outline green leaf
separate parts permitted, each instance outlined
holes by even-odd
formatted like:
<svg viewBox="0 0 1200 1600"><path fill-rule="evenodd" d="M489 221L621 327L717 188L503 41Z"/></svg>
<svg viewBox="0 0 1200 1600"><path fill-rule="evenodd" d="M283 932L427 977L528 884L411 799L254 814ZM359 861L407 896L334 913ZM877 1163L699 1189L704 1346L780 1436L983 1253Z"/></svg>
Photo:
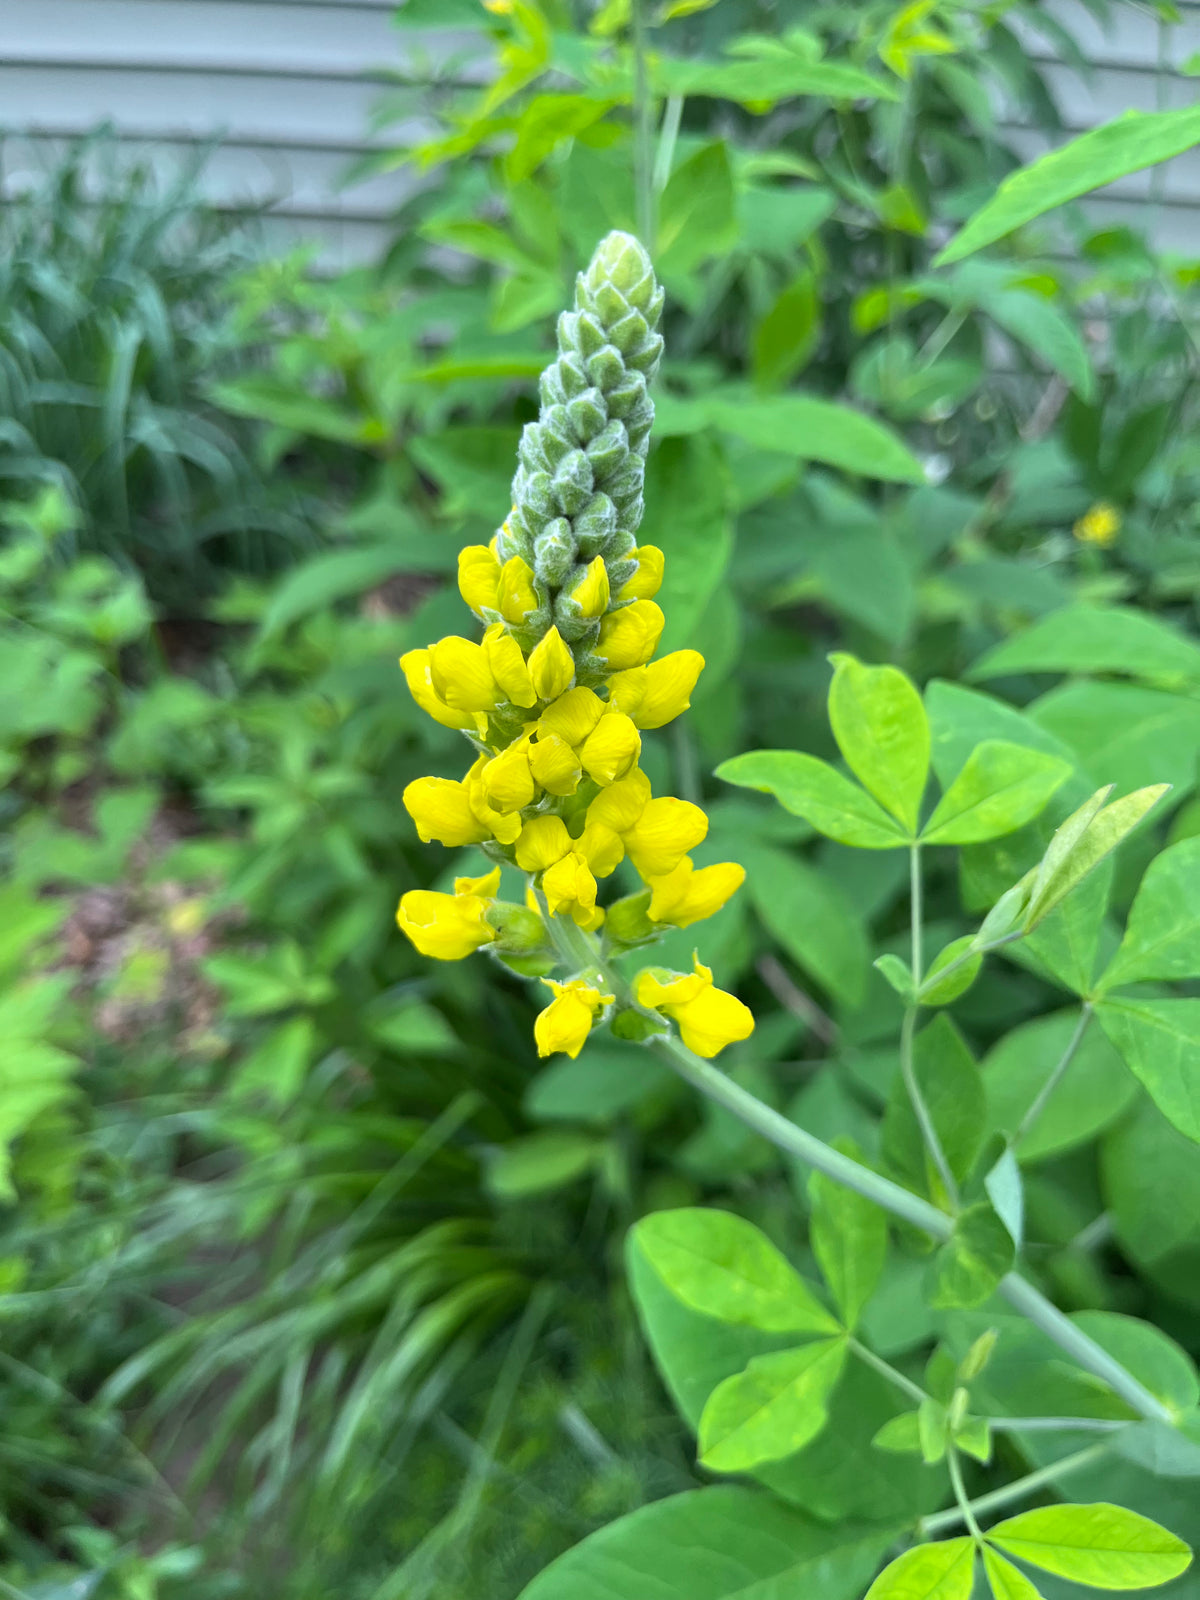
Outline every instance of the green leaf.
<svg viewBox="0 0 1200 1600"><path fill-rule="evenodd" d="M926 686L925 699L931 730L931 755L935 772L942 787L947 787L966 763L978 743L993 739L1016 744L1070 760L1070 749L1021 711L987 693L943 680L934 680Z"/></svg>
<svg viewBox="0 0 1200 1600"><path fill-rule="evenodd" d="M865 1600L970 1600L973 1585L975 1548L973 1539L963 1537L940 1542L918 1545L902 1554L883 1571L868 1590Z"/></svg>
<svg viewBox="0 0 1200 1600"><path fill-rule="evenodd" d="M1024 1512L991 1528L987 1540L1036 1567L1072 1581L1103 1589L1139 1589L1167 1582L1184 1572L1191 1563L1191 1551L1183 1541L1145 1516L1119 1506L1101 1503L1090 1505L1053 1505Z"/></svg>
<svg viewBox="0 0 1200 1600"><path fill-rule="evenodd" d="M1200 999L1173 999L1142 1001L1109 998L1097 1005L1097 1014L1108 1037L1169 1122L1188 1138L1200 1143Z"/></svg>
<svg viewBox="0 0 1200 1600"><path fill-rule="evenodd" d="M841 1002L853 1008L862 1002L868 970L868 945L864 925L843 892L831 878L798 857L754 840L741 846L736 855L747 873L746 889L761 920L789 956L811 977Z"/></svg>
<svg viewBox="0 0 1200 1600"><path fill-rule="evenodd" d="M914 1043L914 1072L947 1159L956 1178L965 1179L973 1168L984 1135L985 1107L983 1080L962 1035L944 1012L940 1014L916 1036ZM898 1078L886 1111L883 1126L883 1149L886 1156L906 1178L920 1182L926 1178L926 1153L921 1134L902 1082Z"/></svg>
<svg viewBox="0 0 1200 1600"><path fill-rule="evenodd" d="M815 274L809 270L800 273L784 287L754 329L751 360L755 382L761 389L779 388L804 367L819 340L821 325L821 302Z"/></svg>
<svg viewBox="0 0 1200 1600"><path fill-rule="evenodd" d="M1071 774L1069 762L1015 743L988 739L977 746L939 802L921 834L923 843L957 845L982 842L1013 832L1035 818Z"/></svg>
<svg viewBox="0 0 1200 1600"><path fill-rule="evenodd" d="M1100 979L1098 987L1102 992L1127 983L1150 981L1178 981L1200 976L1200 835L1183 840L1160 853L1146 871L1133 904L1122 943Z"/></svg>
<svg viewBox="0 0 1200 1600"><path fill-rule="evenodd" d="M920 1403L917 1413L918 1433L922 1457L927 1464L934 1464L943 1460L946 1454L947 1442L946 1432L947 1422L947 1407L940 1401L929 1396Z"/></svg>
<svg viewBox="0 0 1200 1600"><path fill-rule="evenodd" d="M1169 159L1200 142L1200 109L1192 107L1179 110L1149 113L1130 110L1109 123L1089 131L1007 177L990 200L974 214L947 247L935 258L934 267L947 265L969 255L1058 206L1128 174Z"/></svg>
<svg viewBox="0 0 1200 1600"><path fill-rule="evenodd" d="M294 432L345 444L360 446L378 442L387 432L377 419L340 405L326 396L308 395L297 382L259 373L213 385L211 392L218 405L232 414L251 417Z"/></svg>
<svg viewBox="0 0 1200 1600"><path fill-rule="evenodd" d="M953 1236L939 1248L935 1260L930 1303L937 1308L969 1308L981 1304L991 1296L1002 1277L1011 1269L1015 1256L1014 1240L1008 1228L988 1202L979 1202L962 1210L957 1219Z"/></svg>
<svg viewBox="0 0 1200 1600"><path fill-rule="evenodd" d="M1170 626L1146 612L1118 606L1078 605L1058 609L988 651L968 671L967 678L978 679L1023 673L1126 674L1163 687L1175 687L1200 682L1200 647Z"/></svg>
<svg viewBox="0 0 1200 1600"><path fill-rule="evenodd" d="M672 272L690 272L712 256L728 252L737 237L734 180L727 149L723 141L715 141L700 148L674 171L660 197L656 267L669 277Z"/></svg>
<svg viewBox="0 0 1200 1600"><path fill-rule="evenodd" d="M847 1329L853 1331L882 1274L887 1253L888 1223L884 1212L869 1200L816 1171L810 1177L808 1190L811 1209L810 1240L814 1254ZM838 1140L842 1152L861 1160L859 1152L848 1141Z"/></svg>
<svg viewBox="0 0 1200 1600"><path fill-rule="evenodd" d="M508 1142L498 1150L487 1171L487 1184L492 1193L502 1200L518 1200L555 1191L580 1179L594 1167L601 1149L594 1136L577 1132L553 1130L531 1134Z"/></svg>
<svg viewBox="0 0 1200 1600"><path fill-rule="evenodd" d="M924 468L895 432L871 417L850 407L809 395L787 394L766 398L749 395L725 399L719 390L702 405L707 422L762 449L788 454L800 460L821 462L871 479L919 484L925 481Z"/></svg>
<svg viewBox="0 0 1200 1600"><path fill-rule="evenodd" d="M824 1427L828 1419L828 1399L843 1370L847 1352L844 1338L817 1341L799 1348L754 1358L743 1372L724 1380L710 1396L700 1420L698 1442L700 1463L712 1471L743 1472L767 1462L785 1459L808 1444Z"/></svg>
<svg viewBox="0 0 1200 1600"><path fill-rule="evenodd" d="M578 1058L557 1057L531 1080L524 1095L524 1108L528 1115L539 1121L578 1121L608 1123L649 1098L670 1094L677 1081L668 1068L655 1061L646 1050L635 1046L598 1048L589 1043Z"/></svg>
<svg viewBox="0 0 1200 1600"><path fill-rule="evenodd" d="M905 845L907 836L869 794L827 763L800 751L750 751L724 762L716 770L716 776L727 782L772 794L786 810L807 820L817 830L840 843L865 849L886 849Z"/></svg>
<svg viewBox="0 0 1200 1600"><path fill-rule="evenodd" d="M998 1553L985 1545L983 1552L984 1567L994 1600L1042 1600L1040 1593L1028 1578L1017 1568Z"/></svg>
<svg viewBox="0 0 1200 1600"><path fill-rule="evenodd" d="M1122 1248L1145 1269L1163 1273L1173 1292L1180 1280L1180 1262L1184 1273L1194 1276L1200 1256L1200 1163L1196 1159L1196 1146L1173 1128L1147 1097L1135 1108L1135 1112L1107 1135L1102 1146L1103 1194Z"/></svg>
<svg viewBox="0 0 1200 1600"><path fill-rule="evenodd" d="M731 100L755 110L765 110L778 101L802 96L816 96L832 99L897 99L897 93L890 84L847 64L808 60L798 55L745 61L725 62L655 55L651 61L650 79L653 92L664 95L697 96Z"/></svg>
<svg viewBox="0 0 1200 1600"><path fill-rule="evenodd" d="M1025 928L1031 930L1128 836L1171 786L1158 783L1136 791L1104 806L1109 789L1102 789L1067 819L1056 832L1034 878L1025 917Z"/></svg>
<svg viewBox="0 0 1200 1600"><path fill-rule="evenodd" d="M1062 685L1035 702L1028 713L1036 723L1060 740L1096 785L1113 783L1120 793L1155 783L1170 783L1181 797L1195 788L1200 751L1200 699L1126 683L1079 680Z"/></svg>
<svg viewBox="0 0 1200 1600"><path fill-rule="evenodd" d="M961 1450L985 1464L990 1461L992 1450L991 1429L987 1418L967 1416L955 1431L953 1443Z"/></svg>
<svg viewBox="0 0 1200 1600"><path fill-rule="evenodd" d="M1057 306L1040 294L1011 287L985 296L980 306L988 317L1041 360L1062 375L1073 390L1085 401L1093 400L1096 390L1096 381L1087 346L1076 324Z"/></svg>
<svg viewBox="0 0 1200 1600"><path fill-rule="evenodd" d="M848 765L865 787L913 836L917 832L921 802L928 776L930 757L930 732L924 706L914 685L899 669L889 666L867 667L848 654L840 653L830 656L835 669L829 692L829 715L835 738Z"/></svg>
<svg viewBox="0 0 1200 1600"><path fill-rule="evenodd" d="M901 1454L922 1454L922 1447L919 1416L916 1411L902 1413L892 1418L880 1428L871 1441L873 1446L884 1451Z"/></svg>
<svg viewBox="0 0 1200 1600"><path fill-rule="evenodd" d="M950 1004L971 986L981 970L983 955L978 953L966 960L944 979L937 981L939 973L952 966L971 948L975 941L975 935L964 935L948 944L936 955L931 963L922 986L920 1005L934 1007Z"/></svg>
<svg viewBox="0 0 1200 1600"><path fill-rule="evenodd" d="M758 1229L740 1217L719 1210L687 1208L655 1213L640 1220L631 1231L634 1241L665 1286L684 1304L715 1319L768 1331L829 1334L838 1332L838 1324L818 1301L793 1267Z"/></svg>
<svg viewBox="0 0 1200 1600"><path fill-rule="evenodd" d="M1011 959L1028 965L1040 975L1047 973L1074 994L1085 997L1092 993L1097 954L1106 925L1106 914L1113 878L1112 857L1103 862L1019 943L1009 953Z"/></svg>
<svg viewBox="0 0 1200 1600"><path fill-rule="evenodd" d="M820 1600L858 1600L894 1532L850 1526L831 1527L818 1523L770 1494L747 1487L724 1485L693 1490L656 1501L604 1526L557 1559L523 1590L518 1600L628 1600L653 1595L655 1600L750 1600L753 1594L820 1594Z"/></svg>
<svg viewBox="0 0 1200 1600"><path fill-rule="evenodd" d="M914 988L912 971L907 963L893 953L886 953L876 958L873 965L907 1005L912 1003L914 998Z"/></svg>
<svg viewBox="0 0 1200 1600"><path fill-rule="evenodd" d="M1125 1459L1160 1477L1175 1478L1200 1478L1200 1413L1194 1409L1173 1421L1153 1420L1132 1425L1122 1429L1113 1440L1113 1449Z"/></svg>
<svg viewBox="0 0 1200 1600"><path fill-rule="evenodd" d="M1135 1085L1116 1050L1094 1024L1084 1035L1072 1060L1016 1152L1022 1162L1034 1162L1090 1142L1122 1115L1137 1094ZM989 1128L1012 1136L1060 1061L1076 1029L1080 1011L1075 1007L1021 1025L1005 1035L982 1062L982 1075L987 1096Z"/></svg>
<svg viewBox="0 0 1200 1600"><path fill-rule="evenodd" d="M725 574L733 547L729 475L720 449L711 436L665 440L649 460L645 488L647 519L666 558L664 581L657 599L668 619L660 647L663 652L694 645L698 623Z"/></svg>
<svg viewBox="0 0 1200 1600"><path fill-rule="evenodd" d="M407 565L401 552L394 547L384 545L361 549L337 551L315 557L289 573L274 590L260 622L258 637L260 641L278 635L294 622L341 599L361 593L383 582Z"/></svg>

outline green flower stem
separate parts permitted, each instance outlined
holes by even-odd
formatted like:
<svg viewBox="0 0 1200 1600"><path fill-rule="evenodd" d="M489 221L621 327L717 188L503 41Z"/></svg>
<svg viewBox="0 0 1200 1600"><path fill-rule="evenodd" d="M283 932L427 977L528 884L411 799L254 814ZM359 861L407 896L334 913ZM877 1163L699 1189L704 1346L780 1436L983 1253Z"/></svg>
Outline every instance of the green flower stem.
<svg viewBox="0 0 1200 1600"><path fill-rule="evenodd" d="M1049 1075L1023 1117L1009 1143L1009 1148L1015 1151L1036 1123L1050 1098L1075 1056L1094 1013L1090 1002L1084 1002L1076 1028L1059 1061Z"/></svg>
<svg viewBox="0 0 1200 1600"><path fill-rule="evenodd" d="M958 1187L916 1075L914 1055L914 1045L918 1006L915 998L906 1007L901 1027L900 1060L903 1081L926 1148L952 1207L957 1211L959 1204ZM923 889L920 859L920 845L915 842L910 845L911 964L914 995L919 990L923 975Z"/></svg>
<svg viewBox="0 0 1200 1600"><path fill-rule="evenodd" d="M848 1347L852 1353L903 1392L918 1405L922 1404L930 1398L924 1389L912 1379L856 1339L852 1337L848 1340Z"/></svg>
<svg viewBox="0 0 1200 1600"><path fill-rule="evenodd" d="M989 1427L996 1432L1069 1431L1115 1432L1130 1425L1126 1422L1109 1419L1064 1416L1060 1417L1019 1417L989 1418Z"/></svg>
<svg viewBox="0 0 1200 1600"><path fill-rule="evenodd" d="M959 1456L953 1445L947 1447L946 1458L949 1475L956 1502L956 1509L965 1523L970 1534L978 1543L982 1543L983 1536L974 1513L974 1508L966 1493Z"/></svg>
<svg viewBox="0 0 1200 1600"><path fill-rule="evenodd" d="M954 1231L954 1219L917 1195L836 1150L787 1119L688 1048L674 1033L663 1031L645 1043L683 1079L785 1153L800 1160L876 1204L898 1218L944 1242ZM1172 1420L1169 1410L1122 1365L1015 1271L1003 1278L998 1289L1008 1302L1081 1366L1104 1382L1141 1417L1152 1420ZM539 891L538 897L549 934L569 971L589 970L598 973L622 1004L661 1025L662 1018L633 1004L627 983L603 960L596 942L568 919L547 916L545 902Z"/></svg>
<svg viewBox="0 0 1200 1600"><path fill-rule="evenodd" d="M922 1519L921 1530L925 1536L934 1536L966 1520L965 1513L968 1509L972 1518L983 1516L1023 1498L1041 1488L1052 1485L1063 1475L1097 1463L1107 1454L1109 1447L1105 1442L1092 1446L975 1499Z"/></svg>

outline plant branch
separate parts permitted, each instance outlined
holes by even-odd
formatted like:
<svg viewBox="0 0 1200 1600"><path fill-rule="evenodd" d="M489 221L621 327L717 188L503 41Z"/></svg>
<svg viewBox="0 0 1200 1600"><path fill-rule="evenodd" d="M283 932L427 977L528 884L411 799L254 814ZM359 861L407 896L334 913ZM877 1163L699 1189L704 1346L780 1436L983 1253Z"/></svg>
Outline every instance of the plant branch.
<svg viewBox="0 0 1200 1600"><path fill-rule="evenodd" d="M989 1427L996 1432L1063 1431L1116 1432L1130 1425L1125 1422L1113 1419L1065 1417L1016 1417L988 1418Z"/></svg>
<svg viewBox="0 0 1200 1600"><path fill-rule="evenodd" d="M952 1207L957 1210L959 1203L958 1187L916 1074L914 1046L918 1007L915 996L923 980L923 894L919 844L914 842L910 847L911 964L914 997L906 1007L901 1027L900 1060L903 1081L926 1148Z"/></svg>
<svg viewBox="0 0 1200 1600"><path fill-rule="evenodd" d="M898 1369L854 1338L849 1338L848 1345L849 1350L919 1405L930 1398L923 1388Z"/></svg>
<svg viewBox="0 0 1200 1600"><path fill-rule="evenodd" d="M963 1478L959 1456L953 1445L949 1443L947 1447L946 1458L950 1480L957 1504L957 1509L970 1534L978 1543L982 1542L983 1536L975 1517L972 1503L967 1495Z"/></svg>
<svg viewBox="0 0 1200 1600"><path fill-rule="evenodd" d="M633 148L635 207L638 234L647 251L653 256L655 245L655 200L652 143L652 107L647 67L647 44L645 14L645 0L632 0L632 24L634 61Z"/></svg>
<svg viewBox="0 0 1200 1600"><path fill-rule="evenodd" d="M1047 1103L1075 1056L1093 1015L1093 1008L1089 1002L1084 1002L1077 1025L1060 1059L1049 1075L1022 1118L1009 1143L1009 1149L1015 1151L1036 1123Z"/></svg>
<svg viewBox="0 0 1200 1600"><path fill-rule="evenodd" d="M1110 1446L1101 1442L975 1499L922 1519L921 1531L924 1536L936 1535L966 1519L964 1514L968 1508L973 1518L986 1515L1055 1482L1062 1475L1096 1463L1104 1457Z"/></svg>

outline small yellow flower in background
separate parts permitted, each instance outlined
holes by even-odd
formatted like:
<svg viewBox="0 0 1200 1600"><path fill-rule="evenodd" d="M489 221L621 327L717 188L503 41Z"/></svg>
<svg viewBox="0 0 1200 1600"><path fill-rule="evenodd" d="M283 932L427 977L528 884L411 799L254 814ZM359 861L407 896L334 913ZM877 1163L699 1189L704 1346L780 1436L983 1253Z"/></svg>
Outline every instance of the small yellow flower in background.
<svg viewBox="0 0 1200 1600"><path fill-rule="evenodd" d="M653 600L641 599L606 615L601 624L596 650L607 662L610 669L614 671L642 665L652 656L665 625L665 615Z"/></svg>
<svg viewBox="0 0 1200 1600"><path fill-rule="evenodd" d="M484 9L495 15L510 15L513 10L513 0L481 0Z"/></svg>
<svg viewBox="0 0 1200 1600"><path fill-rule="evenodd" d="M713 915L724 906L745 880L745 869L734 863L719 863L697 870L689 857L685 856L675 869L665 877L651 879L652 895L647 914L650 920L683 928Z"/></svg>
<svg viewBox="0 0 1200 1600"><path fill-rule="evenodd" d="M488 828L473 811L466 783L454 780L424 776L409 783L403 793L402 800L416 826L419 837L426 843L437 841L450 848L457 848L484 841L491 836Z"/></svg>
<svg viewBox="0 0 1200 1600"><path fill-rule="evenodd" d="M686 975L652 969L641 971L635 981L635 996L639 1005L667 1016L678 1023L684 1043L702 1057L711 1058L727 1045L748 1038L754 1029L754 1019L748 1008L734 996L713 987L711 970L700 962L698 956L694 958L694 973Z"/></svg>
<svg viewBox="0 0 1200 1600"><path fill-rule="evenodd" d="M661 549L652 545L643 545L634 550L634 556L638 564L637 569L621 588L618 598L623 600L651 599L660 589L664 576L665 558Z"/></svg>
<svg viewBox="0 0 1200 1600"><path fill-rule="evenodd" d="M1122 519L1119 511L1111 502L1101 501L1094 504L1074 525L1073 532L1076 540L1103 548L1110 547L1115 541L1122 525Z"/></svg>
<svg viewBox="0 0 1200 1600"><path fill-rule="evenodd" d="M573 655L556 628L552 626L531 652L528 663L532 681L539 699L554 700L566 692L574 680L575 664Z"/></svg>
<svg viewBox="0 0 1200 1600"><path fill-rule="evenodd" d="M579 977L562 984L545 977L542 981L555 994L552 1002L535 1020L535 1038L540 1058L555 1053L566 1053L573 1059L577 1057L587 1039L598 1014L616 998L613 994L607 994Z"/></svg>

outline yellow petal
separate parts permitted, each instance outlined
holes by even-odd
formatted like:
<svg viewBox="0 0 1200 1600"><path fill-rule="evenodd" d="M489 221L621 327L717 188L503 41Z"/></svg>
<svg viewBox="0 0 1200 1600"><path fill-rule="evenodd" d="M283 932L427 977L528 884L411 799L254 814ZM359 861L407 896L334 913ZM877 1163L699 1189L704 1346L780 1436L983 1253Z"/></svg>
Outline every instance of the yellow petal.
<svg viewBox="0 0 1200 1600"><path fill-rule="evenodd" d="M502 624L496 624L486 630L482 644L489 670L504 695L511 703L524 708L532 707L538 699L529 668L517 642Z"/></svg>
<svg viewBox="0 0 1200 1600"><path fill-rule="evenodd" d="M588 932L596 931L603 926L606 919L606 909L596 905L586 920L582 920L577 916L575 920L579 926Z"/></svg>
<svg viewBox="0 0 1200 1600"><path fill-rule="evenodd" d="M749 1037L755 1027L754 1016L738 998L709 985L692 1000L675 1008L674 1013L684 1043L697 1054L707 1058L714 1056L728 1044Z"/></svg>
<svg viewBox="0 0 1200 1600"><path fill-rule="evenodd" d="M464 783L436 777L423 777L409 783L403 793L403 803L416 824L419 837L425 842L437 841L452 849L483 841L490 836L488 830L475 815L471 807L467 788Z"/></svg>
<svg viewBox="0 0 1200 1600"><path fill-rule="evenodd" d="M524 825L516 844L516 863L522 870L533 873L544 871L558 861L572 849L572 840L562 819L554 816L535 817Z"/></svg>
<svg viewBox="0 0 1200 1600"><path fill-rule="evenodd" d="M709 823L705 813L696 805L671 797L649 800L638 822L624 834L626 852L644 879L663 877L672 872L687 853L705 837Z"/></svg>
<svg viewBox="0 0 1200 1600"><path fill-rule="evenodd" d="M454 884L454 892L456 896L471 895L485 899L495 898L499 890L501 879L501 868L497 865L489 872L476 878L464 877L456 878Z"/></svg>
<svg viewBox="0 0 1200 1600"><path fill-rule="evenodd" d="M632 604L608 613L603 619L595 651L606 660L611 671L616 671L640 665L652 657L665 623L664 614L653 600L636 600Z"/></svg>
<svg viewBox="0 0 1200 1600"><path fill-rule="evenodd" d="M587 812L587 826L601 825L623 836L638 823L651 799L651 787L649 781L640 770L635 770L603 791L590 805Z"/></svg>
<svg viewBox="0 0 1200 1600"><path fill-rule="evenodd" d="M647 666L638 666L614 674L608 678L609 704L639 722L639 714L646 692L648 670Z"/></svg>
<svg viewBox="0 0 1200 1600"><path fill-rule="evenodd" d="M529 613L537 610L540 602L534 584L535 572L518 554L506 561L500 570L498 590L498 609L508 622L519 625Z"/></svg>
<svg viewBox="0 0 1200 1600"><path fill-rule="evenodd" d="M550 914L555 915L565 912L579 922L589 920L595 908L597 889L596 881L582 855L573 850L547 869L542 876L542 887Z"/></svg>
<svg viewBox="0 0 1200 1600"><path fill-rule="evenodd" d="M712 915L730 899L745 879L745 869L736 863L720 863L696 870L690 858L685 857L671 873L651 880L652 894L647 914L652 921L665 923L682 928Z"/></svg>
<svg viewBox="0 0 1200 1600"><path fill-rule="evenodd" d="M535 784L531 773L527 742L522 740L507 748L485 765L479 778L490 805L503 814L519 810L532 803L535 796Z"/></svg>
<svg viewBox="0 0 1200 1600"><path fill-rule="evenodd" d="M691 694L705 664L703 656L695 650L679 650L645 667L646 677L642 698L634 719L640 728L655 729L663 726L689 707Z"/></svg>
<svg viewBox="0 0 1200 1600"><path fill-rule="evenodd" d="M478 712L492 710L503 697L489 668L485 652L480 645L457 636L450 636L429 647L430 667L434 687L445 703L456 710Z"/></svg>
<svg viewBox="0 0 1200 1600"><path fill-rule="evenodd" d="M603 786L607 786L627 775L635 765L641 753L641 738L636 726L630 718L621 712L610 711L601 718L583 745L580 754L583 767L594 781Z"/></svg>
<svg viewBox="0 0 1200 1600"><path fill-rule="evenodd" d="M474 896L447 895L431 891L408 891L401 899L397 913L397 924L423 955L443 960L461 959L495 938L494 931L485 920L485 901Z"/></svg>
<svg viewBox="0 0 1200 1600"><path fill-rule="evenodd" d="M605 877L611 874L625 855L622 837L604 824L589 822L576 844L576 848L588 863L591 870L596 877Z"/></svg>
<svg viewBox="0 0 1200 1600"><path fill-rule="evenodd" d="M538 739L556 735L573 747L580 747L600 721L607 707L591 689L578 686L561 695L543 711L538 723Z"/></svg>
<svg viewBox="0 0 1200 1600"><path fill-rule="evenodd" d="M535 1036L541 1057L560 1051L576 1058L584 1044L597 1016L604 1006L613 1002L614 996L596 989L581 979L573 979L564 984L543 978L543 983L554 993L554 1001L535 1019Z"/></svg>
<svg viewBox="0 0 1200 1600"><path fill-rule="evenodd" d="M580 760L573 747L557 734L546 737L540 737L529 747L529 759L531 771L536 782L550 794L562 796L573 794L576 790L582 775Z"/></svg>
<svg viewBox="0 0 1200 1600"><path fill-rule="evenodd" d="M574 680L575 664L573 655L556 628L552 626L531 652L528 663L534 687L539 698L545 700L553 700L564 694Z"/></svg>
<svg viewBox="0 0 1200 1600"><path fill-rule="evenodd" d="M494 553L488 546L472 545L461 550L458 557L458 585L464 601L478 615L482 615L484 608L497 609L500 565Z"/></svg>
<svg viewBox="0 0 1200 1600"><path fill-rule="evenodd" d="M570 591L570 598L578 605L581 616L591 618L601 617L607 609L610 599L610 589L608 573L603 557L597 555L587 567L583 575Z"/></svg>
<svg viewBox="0 0 1200 1600"><path fill-rule="evenodd" d="M635 997L638 1004L648 1009L666 1010L693 1000L707 987L711 987L711 971L706 979L702 972L683 974L655 969L646 969L638 974L634 982Z"/></svg>
<svg viewBox="0 0 1200 1600"><path fill-rule="evenodd" d="M434 687L431 666L431 657L429 649L418 649L406 653L399 662L414 700L418 706L440 724L452 728L475 730L475 721L471 714L451 709Z"/></svg>
<svg viewBox="0 0 1200 1600"><path fill-rule="evenodd" d="M620 591L618 598L622 600L651 599L658 591L663 581L665 558L661 549L652 545L643 545L633 552L638 564L637 571L629 578Z"/></svg>

